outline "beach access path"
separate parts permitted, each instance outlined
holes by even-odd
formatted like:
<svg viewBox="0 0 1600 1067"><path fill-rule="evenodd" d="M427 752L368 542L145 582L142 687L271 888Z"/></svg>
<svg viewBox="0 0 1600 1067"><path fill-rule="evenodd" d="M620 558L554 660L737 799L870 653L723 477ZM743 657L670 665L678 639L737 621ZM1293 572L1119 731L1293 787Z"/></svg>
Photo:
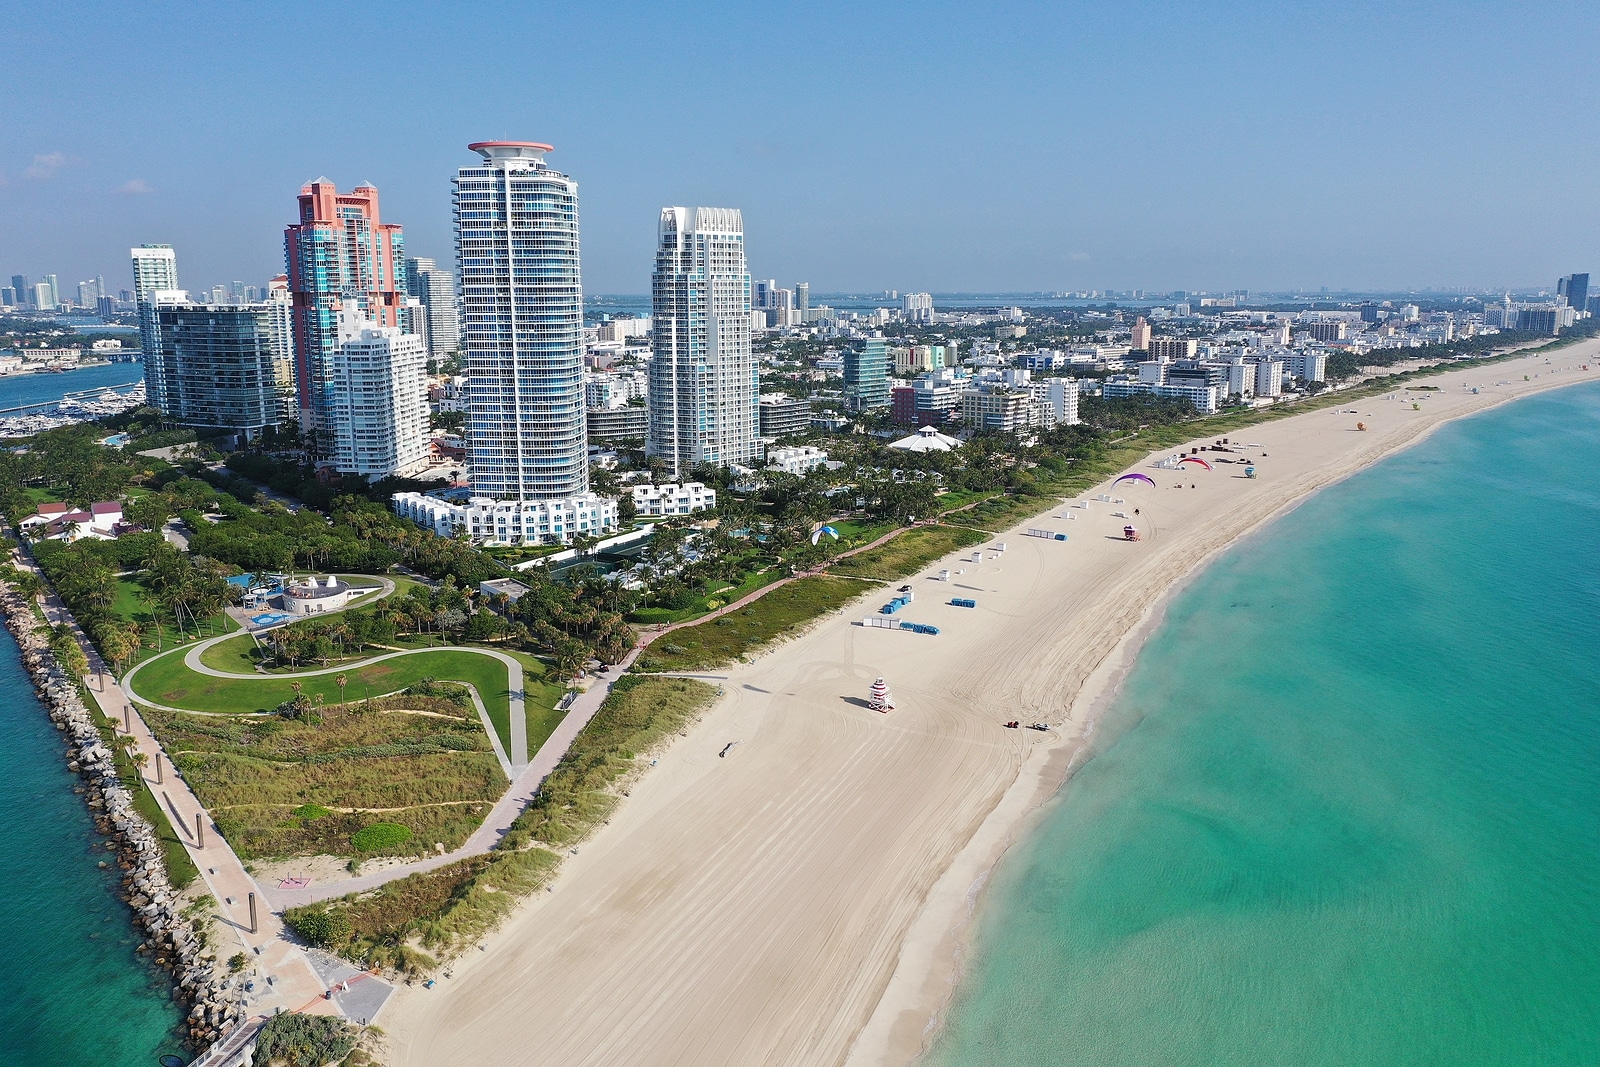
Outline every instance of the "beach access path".
<svg viewBox="0 0 1600 1067"><path fill-rule="evenodd" d="M1128 468L1154 477L1156 487L1110 490L1110 479L1063 506L994 537L1007 550L967 549L931 564L911 580L919 596L902 614L941 627L937 637L860 626L861 604L823 617L807 632L728 670L723 697L636 782L609 822L564 863L558 878L432 990L401 989L388 1016L394 1067L492 1063L509 1066L904 1064L923 1048L931 1018L953 989L954 961L978 886L1039 803L1053 794L1082 753L1098 697L1109 693L1172 589L1217 553L1316 490L1419 440L1443 422L1537 390L1600 378L1600 341L1401 384L1438 387L1359 399L1227 433L1254 445L1226 458L1255 460L1255 479L1235 463L1183 474L1154 467L1166 450ZM879 676L890 682L899 710L883 716L866 708L867 687ZM1135 506L1143 541L1127 542L1120 534ZM1011 718L1050 723L1048 732L1004 729ZM1024 536L1030 527L1066 533L1067 542ZM952 607L953 598L976 599L976 609Z"/></svg>

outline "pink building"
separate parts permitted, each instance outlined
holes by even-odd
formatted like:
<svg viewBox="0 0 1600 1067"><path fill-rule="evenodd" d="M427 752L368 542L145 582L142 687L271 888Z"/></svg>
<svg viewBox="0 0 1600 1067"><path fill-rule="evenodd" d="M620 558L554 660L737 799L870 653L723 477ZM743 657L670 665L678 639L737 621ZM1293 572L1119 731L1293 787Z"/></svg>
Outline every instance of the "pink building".
<svg viewBox="0 0 1600 1067"><path fill-rule="evenodd" d="M337 312L352 299L368 318L382 326L400 326L398 314L406 299L402 227L380 221L378 190L366 184L342 195L325 177L303 186L298 198L298 222L285 228L287 284L292 296L297 389L303 427L321 430L340 401L338 384L328 372L328 362L338 343Z"/></svg>

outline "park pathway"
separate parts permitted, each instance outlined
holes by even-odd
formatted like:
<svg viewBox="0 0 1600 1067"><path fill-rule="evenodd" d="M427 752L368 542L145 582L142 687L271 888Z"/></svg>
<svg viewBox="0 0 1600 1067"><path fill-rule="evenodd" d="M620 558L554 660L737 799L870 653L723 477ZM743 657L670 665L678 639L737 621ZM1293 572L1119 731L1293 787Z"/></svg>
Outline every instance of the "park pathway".
<svg viewBox="0 0 1600 1067"><path fill-rule="evenodd" d="M496 846L537 793L545 778L553 771L579 733L595 715L614 685L627 671L638 651L632 652L620 663L598 674L589 689L577 695L558 726L514 780L509 790L499 799L481 825L462 846L452 852L392 867L375 874L294 890L267 890L267 894L275 909L301 905L377 888L391 881L489 852Z"/></svg>
<svg viewBox="0 0 1600 1067"><path fill-rule="evenodd" d="M52 625L68 625L90 663L90 674L84 677L85 689L107 719L117 724L118 732L132 739L131 751L148 757L140 775L155 796L216 903L218 958L232 956L234 944L245 953L256 976L256 989L245 1006L251 1014L269 1015L278 1010L337 1015L337 1005L321 999L325 988L299 946L289 938L280 917L272 912L262 893L187 784L177 774L153 734L125 698L117 682L81 629L46 581L41 599L46 620ZM250 923L250 894L257 896L256 923Z"/></svg>
<svg viewBox="0 0 1600 1067"><path fill-rule="evenodd" d="M242 636L236 632L208 639L188 648L184 657L185 667L199 674L217 678L247 681L268 678L288 681L352 672L385 661L428 652L468 652L499 660L507 669L509 701L509 753L494 727L483 699L474 687L466 683L483 726L508 779L515 779L528 762L524 670L520 660L497 650L460 646L396 651L335 667L271 675L222 671L204 664L200 657L213 645ZM189 714L215 714L165 705L138 694L132 683L142 667L180 651L175 649L146 659L128 670L120 684L127 698L161 710Z"/></svg>

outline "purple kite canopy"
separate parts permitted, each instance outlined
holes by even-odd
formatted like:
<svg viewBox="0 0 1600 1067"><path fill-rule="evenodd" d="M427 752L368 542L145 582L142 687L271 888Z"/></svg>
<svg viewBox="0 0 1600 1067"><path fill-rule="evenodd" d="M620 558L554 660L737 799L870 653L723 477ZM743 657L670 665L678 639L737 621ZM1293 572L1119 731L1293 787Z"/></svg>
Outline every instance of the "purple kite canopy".
<svg viewBox="0 0 1600 1067"><path fill-rule="evenodd" d="M1124 481L1132 480L1146 483L1154 487L1155 483L1149 476L1139 473L1130 473L1122 476L1114 481L1113 486L1114 487Z"/></svg>

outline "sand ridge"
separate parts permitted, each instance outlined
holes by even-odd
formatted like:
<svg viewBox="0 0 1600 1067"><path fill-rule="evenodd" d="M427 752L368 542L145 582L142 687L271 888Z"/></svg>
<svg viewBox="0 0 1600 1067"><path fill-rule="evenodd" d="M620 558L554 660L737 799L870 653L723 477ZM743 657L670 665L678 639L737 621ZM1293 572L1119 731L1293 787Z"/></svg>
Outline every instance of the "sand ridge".
<svg viewBox="0 0 1600 1067"><path fill-rule="evenodd" d="M1236 464L1193 473L1130 468L1152 474L1158 487L1118 491L1127 504L1055 509L991 540L1008 546L973 565L969 549L912 577L917 600L897 616L941 626L939 637L855 626L888 596L875 593L822 620L802 636L726 673L725 696L637 783L610 823L570 859L550 892L539 895L433 990L405 989L379 1022L392 1032L395 1064L602 1065L902 1064L921 1052L934 1014L948 997L961 928L985 874L1081 749L1095 699L1111 686L1170 589L1218 551L1314 491L1421 438L1442 422L1536 390L1600 378L1600 340L1556 352L1424 379L1442 390L1396 400L1369 398L1238 431L1268 453L1253 481ZM868 685L881 674L892 686L899 710L884 717L864 707ZM1138 506L1145 541L1124 543L1117 512ZM1050 733L1002 728L1008 718L1057 724ZM1031 526L1067 532L1066 543L1021 536ZM963 571L946 584L928 578L942 567ZM975 598L976 610L948 606L953 595Z"/></svg>

